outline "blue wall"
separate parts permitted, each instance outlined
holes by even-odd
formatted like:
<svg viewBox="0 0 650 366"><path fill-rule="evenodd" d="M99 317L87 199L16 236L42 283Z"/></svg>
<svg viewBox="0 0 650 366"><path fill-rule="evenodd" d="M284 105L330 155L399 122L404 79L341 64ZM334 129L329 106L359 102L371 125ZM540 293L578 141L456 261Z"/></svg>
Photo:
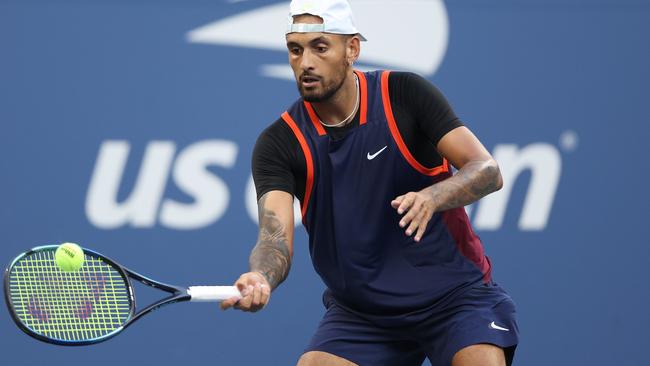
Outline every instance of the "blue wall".
<svg viewBox="0 0 650 366"><path fill-rule="evenodd" d="M74 241L105 254L146 275L175 284L229 284L244 270L256 236L256 225L246 207L252 146L258 134L297 97L294 83L284 79L276 67L286 62L286 54L267 38L275 33L280 48L285 17L272 18L275 2L182 0L136 1L48 1L0 0L0 263L8 263L17 254L35 245ZM648 170L650 54L650 2L638 0L453 0L438 8L425 1L359 1L353 2L360 25L371 15L399 33L388 33L369 26L368 56L360 65L370 68L412 69L424 75L441 88L461 117L509 172L511 193L502 192L470 208L471 217L494 264L495 279L510 292L518 306L522 339L516 359L520 365L649 365L650 327L649 243L646 235ZM299 227L295 245L295 262L289 279L273 295L269 307L256 314L222 312L212 304L180 304L153 313L109 342L86 348L62 348L41 343L20 333L5 310L0 311L0 349L6 365L68 364L78 360L108 366L128 358L145 362L196 364L290 365L299 357L323 312L320 297L323 287L310 265L305 232ZM131 195L147 153L157 173L150 175L139 202ZM408 33L409 18L387 18L397 7L416 7L413 16L422 29ZM228 31L247 23L251 40L228 38ZM119 185L116 198L108 193L112 176ZM129 148L125 167L112 166ZM219 21L216 33L196 33ZM140 288L143 302L156 296ZM389 53L402 53L400 61L384 57ZM417 47L402 47L407 40Z"/></svg>

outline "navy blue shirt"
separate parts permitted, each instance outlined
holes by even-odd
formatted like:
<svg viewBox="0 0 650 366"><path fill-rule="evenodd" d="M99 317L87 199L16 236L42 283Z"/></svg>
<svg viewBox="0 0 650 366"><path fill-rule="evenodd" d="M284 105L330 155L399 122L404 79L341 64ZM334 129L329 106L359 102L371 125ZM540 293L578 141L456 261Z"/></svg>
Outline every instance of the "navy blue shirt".
<svg viewBox="0 0 650 366"><path fill-rule="evenodd" d="M327 293L352 310L383 317L419 313L441 304L452 295L468 289L481 282L490 280L490 265L462 207L434 213L420 242L416 243L398 224L400 217L390 203L396 196L420 190L452 176L451 168L445 158L437 154L438 165L426 166L417 160L407 145L398 126L390 93L390 72L377 72L357 73L360 81L361 102L357 125L333 137L321 124L311 104L299 99L282 116L282 122L287 126L297 142L305 165L305 183L301 200L303 223L309 235L309 247L313 266L327 287Z"/></svg>

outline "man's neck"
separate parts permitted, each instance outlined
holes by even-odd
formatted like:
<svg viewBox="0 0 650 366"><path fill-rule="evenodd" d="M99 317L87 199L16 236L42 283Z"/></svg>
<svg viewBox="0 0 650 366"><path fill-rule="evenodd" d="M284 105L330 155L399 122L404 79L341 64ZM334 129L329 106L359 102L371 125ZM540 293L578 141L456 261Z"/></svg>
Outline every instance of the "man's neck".
<svg viewBox="0 0 650 366"><path fill-rule="evenodd" d="M324 102L312 103L313 107L323 123L327 125L333 125L337 124L345 119L357 108L358 98L357 82L355 76L352 71L350 71L339 91L328 100ZM341 126L345 125L347 123L343 123Z"/></svg>

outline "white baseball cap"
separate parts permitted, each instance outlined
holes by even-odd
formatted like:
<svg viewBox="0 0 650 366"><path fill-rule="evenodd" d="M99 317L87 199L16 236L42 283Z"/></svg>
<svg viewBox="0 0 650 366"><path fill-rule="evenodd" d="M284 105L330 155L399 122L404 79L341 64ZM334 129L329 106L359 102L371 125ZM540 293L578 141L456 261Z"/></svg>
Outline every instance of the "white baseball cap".
<svg viewBox="0 0 650 366"><path fill-rule="evenodd" d="M290 10L286 34L293 33L302 33L319 32L339 34L358 34L362 41L366 41L366 38L362 36L355 26L350 5L347 0L292 0L290 4ZM294 23L293 16L307 14L317 16L323 19L323 24L306 24Z"/></svg>

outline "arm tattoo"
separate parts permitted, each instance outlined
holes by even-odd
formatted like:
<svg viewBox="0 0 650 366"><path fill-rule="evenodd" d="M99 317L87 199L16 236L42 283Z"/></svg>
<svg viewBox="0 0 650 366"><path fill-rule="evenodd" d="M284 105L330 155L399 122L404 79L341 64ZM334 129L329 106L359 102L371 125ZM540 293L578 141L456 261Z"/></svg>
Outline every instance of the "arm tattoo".
<svg viewBox="0 0 650 366"><path fill-rule="evenodd" d="M250 255L249 260L250 270L259 272L265 276L272 289L274 289L285 280L289 272L291 265L291 254L289 250L288 239L283 225L275 213L271 210L264 209L266 197L264 195L259 202L259 235L257 243Z"/></svg>
<svg viewBox="0 0 650 366"><path fill-rule="evenodd" d="M471 161L466 164L453 176L443 181L433 185L431 189L436 207L436 211L442 211L470 204L491 193L496 191L501 188L502 180L499 168L497 164L493 159L486 161Z"/></svg>

